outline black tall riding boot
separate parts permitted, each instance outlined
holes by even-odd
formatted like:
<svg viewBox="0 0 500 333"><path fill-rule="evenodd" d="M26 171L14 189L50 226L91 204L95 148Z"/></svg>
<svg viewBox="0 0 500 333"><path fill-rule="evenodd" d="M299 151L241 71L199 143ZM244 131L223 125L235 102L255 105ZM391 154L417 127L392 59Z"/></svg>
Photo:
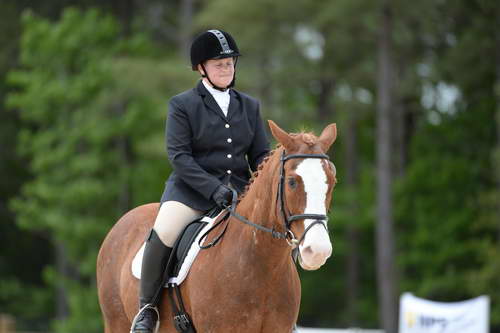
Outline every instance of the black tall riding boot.
<svg viewBox="0 0 500 333"><path fill-rule="evenodd" d="M172 251L172 248L166 246L160 239L155 230L152 230L147 240L143 257L141 273L139 302L140 300L140 310L133 323L131 333L154 333L159 317L158 306L165 276L164 275L165 269Z"/></svg>

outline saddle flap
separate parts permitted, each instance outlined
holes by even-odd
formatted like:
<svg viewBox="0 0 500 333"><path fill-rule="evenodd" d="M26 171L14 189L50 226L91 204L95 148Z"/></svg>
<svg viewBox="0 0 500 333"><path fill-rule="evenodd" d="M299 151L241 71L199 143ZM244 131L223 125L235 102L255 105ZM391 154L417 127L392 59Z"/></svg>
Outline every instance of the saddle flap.
<svg viewBox="0 0 500 333"><path fill-rule="evenodd" d="M167 269L170 277L174 277L178 276L181 266L191 247L191 246L196 239L198 235L201 231L208 223L203 221L200 219L192 222L186 226L179 237L174 245L174 248L172 252L172 256L169 261Z"/></svg>
<svg viewBox="0 0 500 333"><path fill-rule="evenodd" d="M211 227L216 220L223 214L219 211L219 216L214 216L215 214L208 214L200 219L192 222L185 228L176 242L165 271L170 276L169 283L175 283L180 285L187 275L191 266L200 250L198 243L198 241L205 231ZM140 279L143 254L144 253L145 243L143 244L136 254L131 264L132 275L138 279Z"/></svg>

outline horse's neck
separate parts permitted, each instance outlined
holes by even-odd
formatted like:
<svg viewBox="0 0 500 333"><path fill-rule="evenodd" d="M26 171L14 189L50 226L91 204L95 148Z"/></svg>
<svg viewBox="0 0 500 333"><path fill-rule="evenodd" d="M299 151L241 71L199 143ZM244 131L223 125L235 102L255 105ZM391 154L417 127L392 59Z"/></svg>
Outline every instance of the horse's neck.
<svg viewBox="0 0 500 333"><path fill-rule="evenodd" d="M277 202L276 198L279 179L279 163L280 149L271 156L250 186L246 194L239 204L236 210L239 214L251 221L268 228L274 228L282 232L284 231L277 206ZM237 245L241 250L248 251L250 256L256 257L259 261L274 265L289 259L290 249L285 240L273 238L271 233L262 231L234 219L232 222L235 236L239 241Z"/></svg>

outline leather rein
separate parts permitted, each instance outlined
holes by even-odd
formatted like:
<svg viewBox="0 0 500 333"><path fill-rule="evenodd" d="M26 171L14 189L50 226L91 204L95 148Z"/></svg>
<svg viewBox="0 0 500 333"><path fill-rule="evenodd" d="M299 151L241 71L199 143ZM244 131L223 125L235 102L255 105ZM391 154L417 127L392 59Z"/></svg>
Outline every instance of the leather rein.
<svg viewBox="0 0 500 333"><path fill-rule="evenodd" d="M237 199L238 195L236 191L232 189L233 194L231 206L227 207L226 215L207 231L199 240L199 245L201 249L207 249L216 245L225 233L227 229L228 223L222 232L211 242L206 245L201 244L207 235L230 216L234 217L240 221L257 229L266 232L271 233L272 237L278 239L285 239L290 246L294 248L301 244L309 230L317 224L321 224L328 232L327 222L329 216L322 214L302 214L292 215L287 211L285 203L286 201L284 188L285 186L285 162L292 159L304 158L302 159L311 158L330 160L327 154L293 154L287 155L283 149L280 159L280 180L278 185L277 200L280 205L280 211L284 222L285 232L280 232L273 228L268 228L250 221L236 212ZM314 220L304 231L301 237L297 240L291 229L292 222L303 219L312 219Z"/></svg>

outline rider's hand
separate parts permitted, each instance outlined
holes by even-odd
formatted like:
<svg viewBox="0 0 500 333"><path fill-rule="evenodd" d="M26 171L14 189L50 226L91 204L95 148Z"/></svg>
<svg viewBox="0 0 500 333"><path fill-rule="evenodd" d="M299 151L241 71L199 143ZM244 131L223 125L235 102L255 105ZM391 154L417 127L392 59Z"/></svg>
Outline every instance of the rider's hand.
<svg viewBox="0 0 500 333"><path fill-rule="evenodd" d="M232 201L232 197L233 193L231 189L225 185L221 184L217 188L214 193L213 192L212 198L220 208L225 208L230 205Z"/></svg>

